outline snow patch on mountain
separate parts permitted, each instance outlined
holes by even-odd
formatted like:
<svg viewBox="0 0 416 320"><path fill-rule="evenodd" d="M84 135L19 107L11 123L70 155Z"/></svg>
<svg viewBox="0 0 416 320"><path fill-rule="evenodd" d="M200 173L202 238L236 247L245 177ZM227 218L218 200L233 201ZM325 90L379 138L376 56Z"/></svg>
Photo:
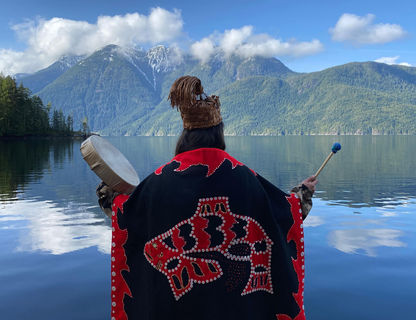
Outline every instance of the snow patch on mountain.
<svg viewBox="0 0 416 320"><path fill-rule="evenodd" d="M167 48L163 45L159 45L152 48L147 52L146 57L148 58L149 64L155 72L159 73L172 71L176 66L182 62L182 56L180 51L176 48Z"/></svg>
<svg viewBox="0 0 416 320"><path fill-rule="evenodd" d="M164 45L159 45L152 48L147 52L146 57L148 59L148 63L152 69L153 81L153 86L156 90L157 82L157 76L162 73L166 73L174 70L176 66L183 62L182 55L179 49L174 47L170 48L166 48Z"/></svg>
<svg viewBox="0 0 416 320"><path fill-rule="evenodd" d="M141 57L145 56L145 51L139 48L140 49L130 47L126 47L114 46L111 51L113 53L119 54L121 56L125 58L129 61L132 60L136 60Z"/></svg>
<svg viewBox="0 0 416 320"><path fill-rule="evenodd" d="M117 53L122 57L124 58L136 68L144 77L147 82L155 89L154 83L153 83L139 65L139 59L143 57L144 53L145 52L139 49L123 47L117 47L112 50Z"/></svg>
<svg viewBox="0 0 416 320"><path fill-rule="evenodd" d="M74 56L64 55L57 61L59 64L59 66L63 72L64 71L70 69L71 67L75 65L86 57L85 55L79 56Z"/></svg>
<svg viewBox="0 0 416 320"><path fill-rule="evenodd" d="M183 62L182 55L178 48L167 48L161 44L148 50L147 52L140 48L124 47L114 46L112 49L113 52L117 52L120 56L124 58L134 66L144 77L147 82L156 90L158 83L159 75L174 70L176 66Z"/></svg>

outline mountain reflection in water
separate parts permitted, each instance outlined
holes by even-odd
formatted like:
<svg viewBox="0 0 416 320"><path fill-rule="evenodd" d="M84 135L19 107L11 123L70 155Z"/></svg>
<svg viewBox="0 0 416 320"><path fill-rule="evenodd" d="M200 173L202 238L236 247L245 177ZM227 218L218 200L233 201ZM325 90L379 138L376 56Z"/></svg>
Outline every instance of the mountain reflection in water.
<svg viewBox="0 0 416 320"><path fill-rule="evenodd" d="M227 152L285 191L315 172L329 152L333 142L339 141L343 148L328 164L320 176L312 210L305 222L306 278L305 300L308 319L370 319L409 318L413 311L413 304L396 298L397 291L407 297L416 295L416 262L416 166L414 159L409 159L409 150L416 150L416 137L405 136L391 137L336 137L226 137ZM79 151L81 141L61 139L0 140L0 271L0 280L4 288L0 292L0 312L5 319L105 319L109 311L109 259L111 235L110 221L106 218L97 205L95 190L100 181L84 162ZM107 137L127 157L142 179L172 158L177 137ZM33 297L24 303L24 308L17 302L22 294ZM42 309L37 308L45 299L51 303ZM82 312L77 309L77 305L83 305ZM361 296L350 292L362 292Z"/></svg>

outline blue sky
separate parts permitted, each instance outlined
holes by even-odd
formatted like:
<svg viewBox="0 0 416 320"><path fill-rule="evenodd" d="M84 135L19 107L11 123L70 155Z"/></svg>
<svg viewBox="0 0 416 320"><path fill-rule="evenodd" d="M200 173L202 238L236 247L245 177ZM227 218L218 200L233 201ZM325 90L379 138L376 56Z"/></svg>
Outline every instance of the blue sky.
<svg viewBox="0 0 416 320"><path fill-rule="evenodd" d="M0 13L0 69L3 73L32 72L48 65L64 54L88 54L106 44L135 45L146 48L159 44L173 46L192 54L203 62L218 51L228 54L237 54L247 57L252 55L275 56L292 69L299 72L318 71L332 66L355 61L378 61L416 66L416 0L376 1L351 1L257 0L223 1L213 0L201 2L187 1L127 1L87 0L59 1L43 0L39 1L15 0L3 4Z"/></svg>

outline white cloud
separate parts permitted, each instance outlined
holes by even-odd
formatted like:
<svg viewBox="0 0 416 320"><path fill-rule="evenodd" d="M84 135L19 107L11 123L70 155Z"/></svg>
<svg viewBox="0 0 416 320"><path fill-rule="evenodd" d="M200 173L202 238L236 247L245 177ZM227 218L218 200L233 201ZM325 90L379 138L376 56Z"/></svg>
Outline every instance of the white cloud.
<svg viewBox="0 0 416 320"><path fill-rule="evenodd" d="M198 59L203 63L207 62L210 57L215 51L215 45L213 41L209 38L203 38L203 39L192 44L190 50L192 55Z"/></svg>
<svg viewBox="0 0 416 320"><path fill-rule="evenodd" d="M400 62L396 61L401 57L399 56L395 56L393 57L382 57L378 59L374 60L375 62L388 64L389 65L399 65L411 67L412 65L406 62Z"/></svg>
<svg viewBox="0 0 416 320"><path fill-rule="evenodd" d="M250 43L245 43L240 47L239 54L246 57L251 56L261 56L265 57L280 56L290 56L299 57L313 54L318 53L323 50L323 44L318 40L314 39L309 42L298 42L294 41L284 42L278 39L269 38L262 41L254 41Z"/></svg>
<svg viewBox="0 0 416 320"><path fill-rule="evenodd" d="M170 11L160 8L153 8L148 15L134 13L112 16L100 16L95 23L65 19L56 17L48 20L42 19L30 20L12 27L19 39L28 46L23 52L0 48L0 70L3 74L30 73L46 67L64 55L87 55L109 44L114 44L124 47L139 45L153 45L161 43L173 44L186 38L183 29L183 22L180 11L176 10ZM190 45L190 53L202 62L207 62L213 54L218 53L228 56L234 54L244 57L259 56L265 57L286 56L299 57L315 54L323 50L323 44L318 40L314 39L310 41L301 42L294 39L285 41L273 37L267 34L254 34L252 26L243 26L242 28L226 30L222 33L214 33Z"/></svg>
<svg viewBox="0 0 416 320"><path fill-rule="evenodd" d="M286 56L300 57L320 53L323 49L323 44L318 40L314 39L308 42L299 42L295 40L285 41L274 38L267 34L253 34L253 26L245 26L239 29L230 29L221 34L214 34L195 43L191 46L191 53L197 58L204 62L208 60L210 56L216 52L220 52L227 56L234 54L244 57L259 56L265 57Z"/></svg>
<svg viewBox="0 0 416 320"><path fill-rule="evenodd" d="M89 54L106 45L113 44L124 46L143 44L154 44L173 41L182 35L183 21L179 10L169 11L162 8L153 8L148 16L135 13L112 16L100 16L95 24L56 17L49 20L40 19L19 24L12 27L19 38L27 44L27 49L23 51L0 49L0 71L6 74L14 74L20 72L32 72L51 64L61 56L70 54L79 55Z"/></svg>
<svg viewBox="0 0 416 320"><path fill-rule="evenodd" d="M365 16L359 16L345 13L340 17L334 28L330 28L330 32L334 41L345 42L349 42L356 45L371 44L382 44L394 41L403 38L406 34L406 32L400 25L384 23L374 24L373 22L376 17L372 14L368 14Z"/></svg>
<svg viewBox="0 0 416 320"><path fill-rule="evenodd" d="M245 26L239 29L234 29L226 30L222 36L222 38L220 41L220 46L224 53L228 56L234 53L239 50L243 44L245 44L248 39L252 34L253 30L253 26Z"/></svg>

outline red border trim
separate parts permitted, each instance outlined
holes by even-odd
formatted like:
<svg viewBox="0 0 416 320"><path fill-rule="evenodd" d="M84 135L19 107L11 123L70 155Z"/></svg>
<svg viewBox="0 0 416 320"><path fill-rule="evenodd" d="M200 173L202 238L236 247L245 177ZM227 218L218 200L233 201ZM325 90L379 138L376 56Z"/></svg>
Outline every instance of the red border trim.
<svg viewBox="0 0 416 320"><path fill-rule="evenodd" d="M287 315L283 314L276 315L278 320L305 320L304 303L304 283L305 273L304 250L304 238L303 223L301 206L299 197L293 193L288 197L286 197L291 207L291 211L294 222L288 233L287 238L287 242L293 241L295 242L297 255L296 259L292 259L293 266L297 275L298 281L298 291L295 293L293 293L294 298L297 303L299 307L300 311L297 316L293 319Z"/></svg>
<svg viewBox="0 0 416 320"><path fill-rule="evenodd" d="M132 296L131 292L121 273L122 270L130 271L127 265L127 258L123 246L126 243L128 235L127 230L120 229L117 220L117 214L119 210L123 215L123 205L130 196L122 194L116 197L113 202L112 209L112 227L111 262L111 320L127 320L128 317L124 309L124 295Z"/></svg>

